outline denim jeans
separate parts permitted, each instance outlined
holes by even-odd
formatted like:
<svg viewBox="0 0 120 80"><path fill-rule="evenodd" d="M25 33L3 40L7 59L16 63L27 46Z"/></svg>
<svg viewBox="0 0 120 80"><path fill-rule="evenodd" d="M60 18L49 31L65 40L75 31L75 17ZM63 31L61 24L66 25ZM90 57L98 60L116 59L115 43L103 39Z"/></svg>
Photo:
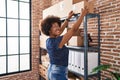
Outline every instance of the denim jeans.
<svg viewBox="0 0 120 80"><path fill-rule="evenodd" d="M68 76L67 78L68 72L68 68L64 66L52 64L50 64L48 68L48 74L47 72L48 80L67 80Z"/></svg>

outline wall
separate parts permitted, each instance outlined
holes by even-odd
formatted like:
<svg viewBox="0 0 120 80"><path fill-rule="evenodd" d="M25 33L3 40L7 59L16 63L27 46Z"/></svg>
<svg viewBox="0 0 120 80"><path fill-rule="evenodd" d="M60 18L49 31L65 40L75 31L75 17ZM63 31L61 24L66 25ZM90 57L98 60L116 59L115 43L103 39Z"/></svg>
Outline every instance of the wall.
<svg viewBox="0 0 120 80"><path fill-rule="evenodd" d="M32 27L32 44L31 42L32 46L32 71L25 72L13 74L6 76L4 76L0 77L0 80L39 80L38 66L39 64L39 21L42 16L40 15L42 11L41 12L40 3L41 0L31 0L32 2L32 23L31 21Z"/></svg>
<svg viewBox="0 0 120 80"><path fill-rule="evenodd" d="M96 5L96 12L99 12L101 16L101 63L106 64L110 64L114 67L109 70L112 71L120 72L120 1L118 0L97 0ZM108 73L107 72L103 72L102 76L108 76Z"/></svg>

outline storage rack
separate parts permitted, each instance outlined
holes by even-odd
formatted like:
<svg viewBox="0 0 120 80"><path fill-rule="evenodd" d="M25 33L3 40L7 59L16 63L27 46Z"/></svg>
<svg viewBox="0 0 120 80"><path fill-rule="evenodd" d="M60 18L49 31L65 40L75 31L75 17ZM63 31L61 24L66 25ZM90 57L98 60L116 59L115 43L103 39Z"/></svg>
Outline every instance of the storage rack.
<svg viewBox="0 0 120 80"><path fill-rule="evenodd" d="M84 47L77 47L73 46L69 46L67 47L71 50L81 51L81 49L84 53L84 75L78 73L70 70L69 71L75 74L75 75L84 77L84 80L88 80L88 76L89 77L97 76L98 78L98 80L100 80L100 72L97 73L92 75L88 75L88 53L87 55L88 51L97 51L98 53L98 65L100 65L100 15L98 14L87 14L84 18L84 24L83 22L84 28ZM94 18L97 17L98 29L98 46L96 47L90 47L88 46L88 42L87 27L87 20L90 18ZM74 17L71 18L70 21L74 21L78 19L77 18L81 15L79 14L75 14ZM67 18L62 18L61 21L62 22ZM40 65L42 63L41 58L40 56ZM44 79L39 79L42 80Z"/></svg>
<svg viewBox="0 0 120 80"><path fill-rule="evenodd" d="M68 70L71 72L79 76L85 77L84 78L84 80L88 80L88 77L97 76L98 78L98 80L100 80L100 72L97 73L93 75L88 76L88 51L90 50L99 52L98 53L98 65L100 65L100 15L99 14L95 14L89 13L91 14L87 14L84 18L84 23L83 21L84 29L84 47L80 47L68 46L69 49L80 51L82 50L84 53L84 75L79 74L73 71ZM89 18L94 18L97 17L98 29L98 46L96 47L90 47L88 46L88 42L87 27L87 22ZM70 21L73 21L77 19L80 15L81 14L76 14L75 17L71 18ZM60 20L63 21L66 19L64 18L62 19Z"/></svg>

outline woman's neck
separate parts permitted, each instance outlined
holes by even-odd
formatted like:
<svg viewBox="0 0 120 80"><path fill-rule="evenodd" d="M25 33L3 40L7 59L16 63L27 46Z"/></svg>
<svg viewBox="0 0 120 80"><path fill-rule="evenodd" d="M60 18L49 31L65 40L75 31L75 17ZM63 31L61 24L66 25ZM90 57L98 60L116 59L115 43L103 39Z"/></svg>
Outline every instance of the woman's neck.
<svg viewBox="0 0 120 80"><path fill-rule="evenodd" d="M51 38L55 38L59 36L52 35L48 36Z"/></svg>

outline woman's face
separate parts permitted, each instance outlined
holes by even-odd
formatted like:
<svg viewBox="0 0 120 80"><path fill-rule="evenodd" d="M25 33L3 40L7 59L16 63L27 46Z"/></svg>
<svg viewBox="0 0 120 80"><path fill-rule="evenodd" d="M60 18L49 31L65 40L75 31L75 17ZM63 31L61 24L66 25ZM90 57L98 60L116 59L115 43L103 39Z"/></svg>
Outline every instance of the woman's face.
<svg viewBox="0 0 120 80"><path fill-rule="evenodd" d="M49 32L51 37L58 37L56 36L60 35L60 27L56 21L55 23L53 23L51 28Z"/></svg>

